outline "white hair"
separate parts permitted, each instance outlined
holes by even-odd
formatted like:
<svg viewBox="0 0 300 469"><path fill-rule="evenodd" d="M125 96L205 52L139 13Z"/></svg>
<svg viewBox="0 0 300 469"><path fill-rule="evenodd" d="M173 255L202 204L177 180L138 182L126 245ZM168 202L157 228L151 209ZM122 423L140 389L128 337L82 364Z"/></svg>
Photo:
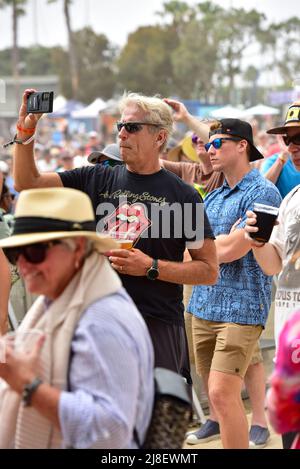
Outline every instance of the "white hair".
<svg viewBox="0 0 300 469"><path fill-rule="evenodd" d="M71 251L75 251L76 247L76 238L72 237L68 237L70 238L64 238L61 240L62 244L65 244ZM86 239L85 250L84 254L84 258L88 257L94 250L94 245L93 241L87 238Z"/></svg>
<svg viewBox="0 0 300 469"><path fill-rule="evenodd" d="M173 130L173 118L172 111L169 105L157 96L150 97L137 93L124 93L124 94L119 103L119 107L121 114L127 106L131 104L136 106L146 113L146 121L154 124L158 124L158 127L154 127L153 131L156 131L156 129L162 129L166 131L166 139L164 143L161 147L161 151L165 151L164 150L171 135Z"/></svg>

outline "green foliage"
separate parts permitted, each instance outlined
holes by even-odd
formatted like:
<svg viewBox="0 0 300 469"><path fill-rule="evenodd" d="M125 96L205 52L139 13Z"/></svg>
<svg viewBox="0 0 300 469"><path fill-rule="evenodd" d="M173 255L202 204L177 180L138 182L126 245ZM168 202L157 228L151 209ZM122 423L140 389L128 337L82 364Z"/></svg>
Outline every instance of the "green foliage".
<svg viewBox="0 0 300 469"><path fill-rule="evenodd" d="M11 6L16 8L16 12L17 16L20 16L25 14L25 10L23 7L26 5L27 1L28 0L0 0L0 8L3 8Z"/></svg>
<svg viewBox="0 0 300 469"><path fill-rule="evenodd" d="M228 101L232 100L232 94L235 83L236 76L242 74L242 64L245 51L250 45L254 43L258 35L262 30L262 24L265 19L264 15L254 10L248 11L232 8L233 9L220 11L216 25L219 45L218 50L218 59L220 66L220 76L224 77L228 84L228 92L225 98Z"/></svg>
<svg viewBox="0 0 300 469"><path fill-rule="evenodd" d="M117 49L111 45L105 35L101 34L97 35L91 28L85 28L77 32L74 35L78 57L79 73L79 87L78 98L86 103L90 103L94 98L99 97L106 99L111 98L114 93L116 80L116 75L114 66L114 62L117 51Z"/></svg>
<svg viewBox="0 0 300 469"><path fill-rule="evenodd" d="M174 75L175 86L177 93L183 98L188 99L190 98L207 100L212 92L214 76L216 71L216 59L218 44L213 38L211 33L203 23L193 20L187 24L179 45L172 54L172 60Z"/></svg>
<svg viewBox="0 0 300 469"><path fill-rule="evenodd" d="M118 77L121 89L142 92L148 94L154 94L159 93L163 95L170 94L174 88L173 85L173 76L171 59L171 55L178 43L176 33L168 28L164 28L157 26L151 26L147 27L142 27L129 36L128 41L121 53L118 62L118 66L119 70Z"/></svg>
<svg viewBox="0 0 300 469"><path fill-rule="evenodd" d="M38 46L34 46L36 47L24 48L19 49L20 59L19 67L23 75L52 75L57 74L57 63L54 59L56 49L58 49L65 55L67 54L60 48L49 48ZM0 75L7 76L11 74L11 64L10 60L11 52L10 48L0 51Z"/></svg>
<svg viewBox="0 0 300 469"><path fill-rule="evenodd" d="M286 86L291 86L294 79L299 76L300 66L300 19L297 17L292 17L286 21L278 24L276 30L276 35L274 43L274 56L279 49L284 60L277 59L276 63L280 74Z"/></svg>
<svg viewBox="0 0 300 469"><path fill-rule="evenodd" d="M79 55L79 76L80 88L78 98L84 102L89 103L97 97L108 99L113 95L115 90L116 76L114 61L117 52L115 48L111 46L107 38L103 35L97 35L89 27L75 33L74 35ZM20 68L23 75L58 75L60 80L60 92L68 98L72 99L72 88L70 79L68 55L67 51L60 47L47 48L47 47L36 46L34 47L20 49ZM0 51L0 76L11 75L11 50L7 49Z"/></svg>
<svg viewBox="0 0 300 469"><path fill-rule="evenodd" d="M250 84L256 81L259 73L257 69L252 65L250 65L245 71L243 75L244 81L250 83Z"/></svg>
<svg viewBox="0 0 300 469"><path fill-rule="evenodd" d="M184 25L192 19L194 15L194 8L189 6L186 2L179 1L175 0L170 0L172 1L167 2L163 5L163 9L161 12L157 12L157 15L166 20L171 19L171 24L173 28L180 36L181 29Z"/></svg>
<svg viewBox="0 0 300 469"><path fill-rule="evenodd" d="M266 24L265 16L255 10L247 11L242 8L224 8L209 0L196 3L192 6L185 1L173 0L166 1L158 15L161 21L159 25L141 27L129 35L127 43L121 51L117 50L104 35L95 33L90 27L76 32L71 31L70 10L71 0L60 0L64 10L69 41L69 51L59 47L48 48L42 47L21 48L15 64L19 63L19 71L25 75L59 74L61 91L68 99L75 95L87 104L98 96L106 99L123 90L139 91L148 94L175 95L182 98L234 103L234 92L237 77L241 77L248 88L240 92L238 99L249 99L249 96L260 96L260 91L256 87L259 74L266 70L271 70L280 74L286 86L290 86L300 70L300 20L297 16L274 24ZM0 54L0 75L11 75L11 50L2 50ZM17 6L17 17L24 12L27 0L0 0L0 8ZM260 59L250 64L247 56L247 67L245 71L245 58L250 46L255 44L261 55ZM74 83L75 74L69 71L78 69L78 80L75 88ZM18 51L16 39L14 52ZM59 0L48 0L49 4ZM15 20L15 32L18 25Z"/></svg>
<svg viewBox="0 0 300 469"><path fill-rule="evenodd" d="M73 0L63 0L64 3L67 3L67 6L71 5ZM57 1L61 1L59 0L47 0L47 3L51 4L52 3L56 3Z"/></svg>

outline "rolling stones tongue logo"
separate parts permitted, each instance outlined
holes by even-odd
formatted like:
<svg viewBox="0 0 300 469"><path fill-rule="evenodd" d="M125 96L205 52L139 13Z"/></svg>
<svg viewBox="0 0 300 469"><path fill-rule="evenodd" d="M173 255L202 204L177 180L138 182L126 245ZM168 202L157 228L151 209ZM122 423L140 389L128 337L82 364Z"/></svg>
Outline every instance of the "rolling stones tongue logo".
<svg viewBox="0 0 300 469"><path fill-rule="evenodd" d="M119 239L124 239L124 238L136 241L141 235L152 224L148 217L147 207L143 204L136 203L131 205L126 203L123 203L110 215L104 221L105 224L104 233L109 234L112 238Z"/></svg>

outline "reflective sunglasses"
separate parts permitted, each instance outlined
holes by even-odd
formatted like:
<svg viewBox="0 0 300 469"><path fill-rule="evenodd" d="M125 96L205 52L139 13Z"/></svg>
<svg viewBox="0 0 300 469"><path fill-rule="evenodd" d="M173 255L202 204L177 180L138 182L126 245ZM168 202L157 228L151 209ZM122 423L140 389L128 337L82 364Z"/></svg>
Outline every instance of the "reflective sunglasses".
<svg viewBox="0 0 300 469"><path fill-rule="evenodd" d="M295 145L300 145L300 133L299 135L291 136L282 136L284 142L287 147L290 143L293 143Z"/></svg>
<svg viewBox="0 0 300 469"><path fill-rule="evenodd" d="M234 141L241 141L241 138L235 137L224 137L220 138L217 138L211 142L207 143L204 145L207 152L210 149L211 145L216 149L217 149L221 148L223 141L227 140Z"/></svg>
<svg viewBox="0 0 300 469"><path fill-rule="evenodd" d="M105 167L113 167L118 165L122 165L124 163L121 161L119 161L111 159L107 159L107 160L98 161L98 163Z"/></svg>
<svg viewBox="0 0 300 469"><path fill-rule="evenodd" d="M120 132L122 129L124 127L126 131L127 132L131 134L136 133L142 130L143 126L143 125L147 125L159 127L161 125L159 124L144 122L117 122L116 124L118 132Z"/></svg>
<svg viewBox="0 0 300 469"><path fill-rule="evenodd" d="M16 265L20 255L24 256L27 262L34 264L38 264L44 262L47 256L47 252L49 248L53 247L55 245L62 244L61 240L54 240L49 242L37 243L28 245L9 248L2 248L7 258L12 265Z"/></svg>

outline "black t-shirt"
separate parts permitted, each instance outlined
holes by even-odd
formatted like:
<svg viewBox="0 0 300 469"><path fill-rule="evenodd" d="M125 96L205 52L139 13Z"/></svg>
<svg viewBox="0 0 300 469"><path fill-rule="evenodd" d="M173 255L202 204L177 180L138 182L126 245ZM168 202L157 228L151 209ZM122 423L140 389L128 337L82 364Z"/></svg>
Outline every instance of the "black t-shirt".
<svg viewBox="0 0 300 469"><path fill-rule="evenodd" d="M175 175L164 169L154 174L144 175L129 172L124 165L112 168L96 165L59 173L64 186L80 190L90 195L96 216L98 232L104 232L114 235L118 230L127 231L135 238L134 247L155 259L167 260L181 262L187 241L194 241L196 237L191 235L199 219L196 215L196 211L204 208L201 198L196 190L185 183ZM135 302L142 315L158 318L169 323L183 324L182 285L157 280L153 281L148 280L146 276L139 276L121 275L124 286ZM207 216L204 211L204 238L214 238Z"/></svg>

